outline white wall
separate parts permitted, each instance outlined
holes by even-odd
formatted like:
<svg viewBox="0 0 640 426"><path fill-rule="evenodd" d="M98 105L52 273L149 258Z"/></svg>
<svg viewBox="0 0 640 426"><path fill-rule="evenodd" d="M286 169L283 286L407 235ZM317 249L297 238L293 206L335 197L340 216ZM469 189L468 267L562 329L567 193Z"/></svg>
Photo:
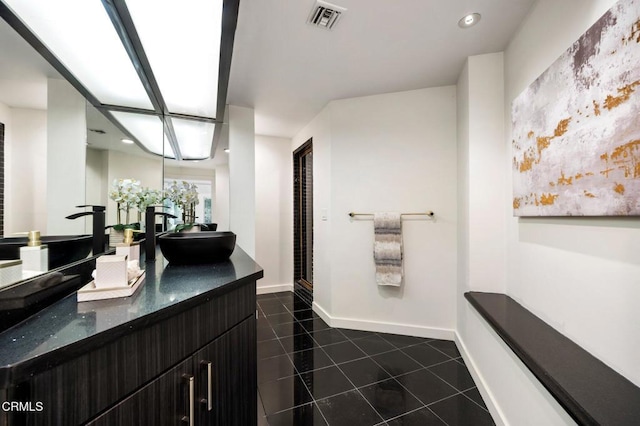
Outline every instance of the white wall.
<svg viewBox="0 0 640 426"><path fill-rule="evenodd" d="M256 146L255 155L256 165L255 180L256 202L256 260L264 270L264 278L258 282L258 293L281 291L293 291L293 256L292 243L293 239L292 162L291 143L290 139L256 135Z"/></svg>
<svg viewBox="0 0 640 426"><path fill-rule="evenodd" d="M485 291L504 291L551 325L636 384L640 384L640 371L637 367L637 354L640 349L640 336L637 332L640 315L633 305L640 297L640 227L637 220L618 218L513 218L510 203L511 181L510 105L514 98L530 84L613 4L614 0L568 1L538 0L504 53L504 82L502 88L496 56L471 57L458 82L459 108L468 110L470 115L459 123L459 146L470 157L459 156L461 174L466 182L460 186L461 198L461 240L469 246L459 250L459 287L457 337L468 365L497 423L517 425L567 425L575 423L462 297L462 292L471 289ZM485 227L493 228L498 244L488 260L489 265L505 264L494 271L480 269L473 259L473 240L486 233ZM478 198L483 192L474 192L474 186L494 189L492 195L506 198L491 217ZM479 119L483 125L489 122L494 129L485 133L486 139L474 139L473 126ZM494 171L493 177L474 174L475 159L488 170ZM502 148L490 139L500 133L495 125L505 122ZM501 118L497 109L501 92L505 95ZM468 138L461 136L468 131Z"/></svg>
<svg viewBox="0 0 640 426"><path fill-rule="evenodd" d="M110 184L108 181L108 151L104 150L91 149L87 149L86 156L86 192L85 197L87 205L98 205L107 206L108 202L108 193ZM85 233L90 235L93 231L93 227L92 220L87 220L85 224Z"/></svg>
<svg viewBox="0 0 640 426"><path fill-rule="evenodd" d="M66 216L79 210L75 206L85 204L86 139L86 101L66 80L49 79L47 97L48 106L47 127L47 234L52 235L65 235L82 234L85 230L85 219L67 220Z"/></svg>
<svg viewBox="0 0 640 426"><path fill-rule="evenodd" d="M460 185L458 189L459 197L459 224L457 318L456 337L466 362L491 413L498 424L529 425L558 425L571 424L571 419L470 305L463 296L466 291L507 292L506 272L506 230L507 214L511 213L505 188L506 172L502 166L509 154L504 141L504 82L502 53L469 57L458 82L458 153Z"/></svg>
<svg viewBox="0 0 640 426"><path fill-rule="evenodd" d="M228 165L222 165L215 168L215 203L213 211L213 222L218 224L217 230L222 231L229 231L229 215L230 211L229 200L229 169Z"/></svg>
<svg viewBox="0 0 640 426"><path fill-rule="evenodd" d="M240 246L246 253L253 257L255 256L256 235L255 224L255 139L254 120L254 110L250 108L239 107L230 105L228 109L229 115L229 141L230 205L229 227L237 236L236 244Z"/></svg>
<svg viewBox="0 0 640 426"><path fill-rule="evenodd" d="M12 108L11 113L12 118L11 123L12 130L11 139L6 142L5 150L10 150L5 155L5 164L10 165L5 172L5 186L6 190L5 209L7 216L5 223L5 234L9 236L18 232L25 232L31 230L40 230L43 236L47 234L47 170L47 112L44 110Z"/></svg>
<svg viewBox="0 0 640 426"><path fill-rule="evenodd" d="M518 219L509 217L507 250L510 254L508 274L508 293L551 325L640 387L640 372L637 355L640 351L640 312L634 303L640 299L640 234L640 223L633 219L594 218L590 219L566 218ZM505 52L505 87L508 115L510 102L568 48L605 12L614 4L615 0L567 1L540 0L533 8L528 18ZM502 165L509 173L506 187L511 188L509 156Z"/></svg>
<svg viewBox="0 0 640 426"><path fill-rule="evenodd" d="M452 338L455 323L456 251L456 130L455 87L450 86L335 101L331 102L314 122L294 138L294 147L313 137L314 159L314 303L337 326L420 335ZM435 210L437 220L407 220L403 221L404 259L404 283L400 289L378 287L375 282L375 270L372 256L373 238L373 223L369 220L350 220L349 211L364 212L387 211L410 212ZM328 222L320 218L323 208L328 211ZM321 265L330 263L328 273ZM323 167L328 161L331 167L327 170Z"/></svg>

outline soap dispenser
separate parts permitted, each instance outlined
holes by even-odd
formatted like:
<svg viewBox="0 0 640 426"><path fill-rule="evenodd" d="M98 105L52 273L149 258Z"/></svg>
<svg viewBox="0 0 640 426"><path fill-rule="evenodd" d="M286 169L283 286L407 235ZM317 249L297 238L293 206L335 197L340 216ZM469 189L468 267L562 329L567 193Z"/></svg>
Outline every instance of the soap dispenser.
<svg viewBox="0 0 640 426"><path fill-rule="evenodd" d="M28 239L27 246L20 247L20 258L23 264L23 270L27 271L44 272L48 271L49 267L49 254L47 245L42 245L40 238L40 231L28 231Z"/></svg>
<svg viewBox="0 0 640 426"><path fill-rule="evenodd" d="M116 255L126 255L129 261L136 261L139 265L140 253L140 245L138 242L134 242L134 229L124 229L124 239L123 243L117 244L116 247Z"/></svg>

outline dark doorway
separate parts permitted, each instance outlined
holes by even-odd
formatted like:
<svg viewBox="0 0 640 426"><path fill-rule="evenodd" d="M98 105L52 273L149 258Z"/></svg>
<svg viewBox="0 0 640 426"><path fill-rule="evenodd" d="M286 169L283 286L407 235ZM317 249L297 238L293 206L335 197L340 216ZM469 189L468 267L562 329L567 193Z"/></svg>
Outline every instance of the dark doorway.
<svg viewBox="0 0 640 426"><path fill-rule="evenodd" d="M313 162L312 139L311 138L293 153L294 178L294 291L306 300L312 301L313 283Z"/></svg>

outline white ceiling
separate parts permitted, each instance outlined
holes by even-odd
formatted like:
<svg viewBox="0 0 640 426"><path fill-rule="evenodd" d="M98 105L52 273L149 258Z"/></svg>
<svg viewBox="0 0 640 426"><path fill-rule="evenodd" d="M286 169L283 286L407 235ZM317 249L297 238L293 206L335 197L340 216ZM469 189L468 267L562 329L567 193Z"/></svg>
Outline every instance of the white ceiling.
<svg viewBox="0 0 640 426"><path fill-rule="evenodd" d="M454 84L467 56L503 50L535 0L332 0L338 5L348 9L332 31L325 30L305 23L315 0L241 0L227 100L229 104L254 108L256 134L291 137L312 120L330 100ZM14 107L46 109L46 78L61 78L55 70L4 22L0 19L0 102ZM483 18L477 26L464 30L457 26L458 19L470 12L480 12ZM191 166L207 168L227 162L223 140L214 159L197 163L188 162Z"/></svg>
<svg viewBox="0 0 640 426"><path fill-rule="evenodd" d="M348 8L333 30L320 29L306 23L315 0L241 0L238 26L235 40L228 99L229 104L255 108L255 133L274 136L292 137L317 114L331 100L454 84L467 56L503 51L535 0L331 0L334 4ZM460 29L457 24L459 19L471 12L481 12L482 18L478 25L469 29Z"/></svg>

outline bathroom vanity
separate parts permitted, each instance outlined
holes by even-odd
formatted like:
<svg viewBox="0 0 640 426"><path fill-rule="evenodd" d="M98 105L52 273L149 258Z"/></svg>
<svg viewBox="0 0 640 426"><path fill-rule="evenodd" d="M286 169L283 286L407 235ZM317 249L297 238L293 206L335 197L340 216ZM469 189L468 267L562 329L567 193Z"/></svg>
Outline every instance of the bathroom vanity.
<svg viewBox="0 0 640 426"><path fill-rule="evenodd" d="M145 282L133 297L77 303L75 293L58 301L32 317L0 334L0 402L18 403L7 411L0 409L0 425L73 425L77 424L104 425L199 425L244 426L256 424L256 330L255 305L256 281L263 276L262 269L237 246L229 261L207 265L172 266L158 252L156 261L147 263Z"/></svg>

